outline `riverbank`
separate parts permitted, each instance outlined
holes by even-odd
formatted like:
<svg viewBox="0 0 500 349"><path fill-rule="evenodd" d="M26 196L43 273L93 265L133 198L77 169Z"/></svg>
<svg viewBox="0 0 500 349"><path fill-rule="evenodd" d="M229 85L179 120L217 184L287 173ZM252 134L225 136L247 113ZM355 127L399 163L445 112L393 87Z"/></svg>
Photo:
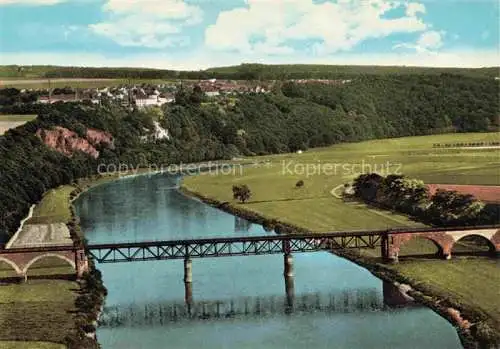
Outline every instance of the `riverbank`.
<svg viewBox="0 0 500 349"><path fill-rule="evenodd" d="M96 326L105 291L99 271L92 265L90 273L83 280L77 281L73 277L74 272L68 265L56 258L49 257L31 266L27 283L0 283L0 348L10 348L11 343L28 348L39 348L42 342L44 347L52 349L67 345L71 348L89 348L97 346L95 335ZM32 206L28 215L22 222L37 224L48 224L61 223L66 224L70 231L73 240L84 243L85 239L72 203L83 193L100 185L113 181L140 175L155 175L161 173L147 168L139 168L132 171L98 175L80 179L74 183L49 190L38 204ZM16 276L11 267L0 260L0 279L13 280ZM204 169L204 164L187 164L187 169L179 166L170 170L179 172L190 170L190 166L199 166ZM17 239L24 225L21 226L12 238ZM52 313L50 322L46 323L47 315Z"/></svg>
<svg viewBox="0 0 500 349"><path fill-rule="evenodd" d="M49 257L38 262L32 267L26 283L18 283L12 282L0 283L0 348L45 348L50 349L63 348L98 348L95 332L98 315L103 303L106 292L99 271L91 264L90 272L80 280L75 279L73 269L58 259ZM26 218L28 223L46 224L61 223L66 224L74 241L84 241L72 204L82 192L99 185L118 178L114 176L96 176L83 179L72 185L62 186L48 191L41 201L30 210L30 215ZM0 276L8 279L14 276L10 267L0 261ZM21 232L21 227L17 235Z"/></svg>
<svg viewBox="0 0 500 349"><path fill-rule="evenodd" d="M497 325L496 321L488 321L488 317L480 310L475 307L465 303L452 292L429 287L422 279L400 269L396 266L383 264L380 259L367 254L344 251L336 251L335 253L365 268L381 280L397 283L410 285L411 289L409 293L415 300L427 306L448 320L456 328L465 349L480 348L496 348L500 340L498 332L495 330ZM263 215L240 205L227 201L221 201L217 199L195 191L183 182L180 189L184 194L197 198L205 203L227 212L263 226L268 230L273 230L279 233L291 234L301 232L312 231L306 227L295 225L272 217ZM473 272L473 270L462 270L462 272Z"/></svg>

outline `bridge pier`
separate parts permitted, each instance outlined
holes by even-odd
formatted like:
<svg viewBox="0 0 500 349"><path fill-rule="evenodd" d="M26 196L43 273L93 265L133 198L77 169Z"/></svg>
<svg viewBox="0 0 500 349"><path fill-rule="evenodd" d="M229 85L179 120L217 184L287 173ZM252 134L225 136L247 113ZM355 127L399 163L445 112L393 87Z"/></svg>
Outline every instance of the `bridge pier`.
<svg viewBox="0 0 500 349"><path fill-rule="evenodd" d="M440 255L443 259L448 260L450 260L452 257L450 252L446 253L448 252L441 252Z"/></svg>
<svg viewBox="0 0 500 349"><path fill-rule="evenodd" d="M284 277L287 278L293 278L293 257L291 253L285 253L284 256Z"/></svg>
<svg viewBox="0 0 500 349"><path fill-rule="evenodd" d="M185 301L189 308L192 303L192 298L193 300L192 293L192 260L188 257L184 259L184 274L185 294Z"/></svg>
<svg viewBox="0 0 500 349"><path fill-rule="evenodd" d="M287 310L291 312L293 308L294 304L294 285L293 262L293 257L291 253L284 253L284 274L285 284L286 300L286 304Z"/></svg>

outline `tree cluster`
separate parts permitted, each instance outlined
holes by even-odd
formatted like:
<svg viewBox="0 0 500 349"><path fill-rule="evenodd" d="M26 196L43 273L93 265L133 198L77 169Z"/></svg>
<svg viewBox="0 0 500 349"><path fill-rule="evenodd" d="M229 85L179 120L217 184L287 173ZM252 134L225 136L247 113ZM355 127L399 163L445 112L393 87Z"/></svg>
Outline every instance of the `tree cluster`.
<svg viewBox="0 0 500 349"><path fill-rule="evenodd" d="M36 102L38 98L38 94L32 91L22 92L18 89L14 88L4 88L0 90L0 106L12 106L22 104L27 104Z"/></svg>
<svg viewBox="0 0 500 349"><path fill-rule="evenodd" d="M496 224L500 223L500 217L498 213L498 205L494 204L486 205L472 195L458 193L454 191L440 190L430 197L428 189L423 181L409 178L402 175L389 175L384 177L374 173L359 175L353 183L354 196L371 205L407 214L427 224L438 226L467 226Z"/></svg>

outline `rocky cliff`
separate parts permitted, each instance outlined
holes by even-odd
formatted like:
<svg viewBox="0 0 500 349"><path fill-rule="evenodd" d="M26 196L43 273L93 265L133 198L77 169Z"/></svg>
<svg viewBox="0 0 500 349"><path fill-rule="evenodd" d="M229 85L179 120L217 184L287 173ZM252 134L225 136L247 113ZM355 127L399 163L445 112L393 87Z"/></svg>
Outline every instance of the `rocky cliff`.
<svg viewBox="0 0 500 349"><path fill-rule="evenodd" d="M79 151L86 153L94 158L99 158L99 151L95 148L99 143L113 148L113 139L112 135L106 132L94 129L88 129L84 139L74 132L61 126L57 126L50 130L40 129L35 134L48 146L55 150L60 152L68 156L72 156L74 152Z"/></svg>

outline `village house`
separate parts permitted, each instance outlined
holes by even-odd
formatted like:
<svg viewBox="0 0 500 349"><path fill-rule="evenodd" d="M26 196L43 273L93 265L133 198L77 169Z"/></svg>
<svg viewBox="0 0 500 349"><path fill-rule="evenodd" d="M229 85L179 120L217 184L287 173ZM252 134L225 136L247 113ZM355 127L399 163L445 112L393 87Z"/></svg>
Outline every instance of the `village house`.
<svg viewBox="0 0 500 349"><path fill-rule="evenodd" d="M140 90L136 91L135 100L136 106L139 108L144 108L156 106L160 106L164 104L169 103L174 101L173 95L165 93L163 94L156 90L151 93L153 94L146 94L143 89L138 89Z"/></svg>

